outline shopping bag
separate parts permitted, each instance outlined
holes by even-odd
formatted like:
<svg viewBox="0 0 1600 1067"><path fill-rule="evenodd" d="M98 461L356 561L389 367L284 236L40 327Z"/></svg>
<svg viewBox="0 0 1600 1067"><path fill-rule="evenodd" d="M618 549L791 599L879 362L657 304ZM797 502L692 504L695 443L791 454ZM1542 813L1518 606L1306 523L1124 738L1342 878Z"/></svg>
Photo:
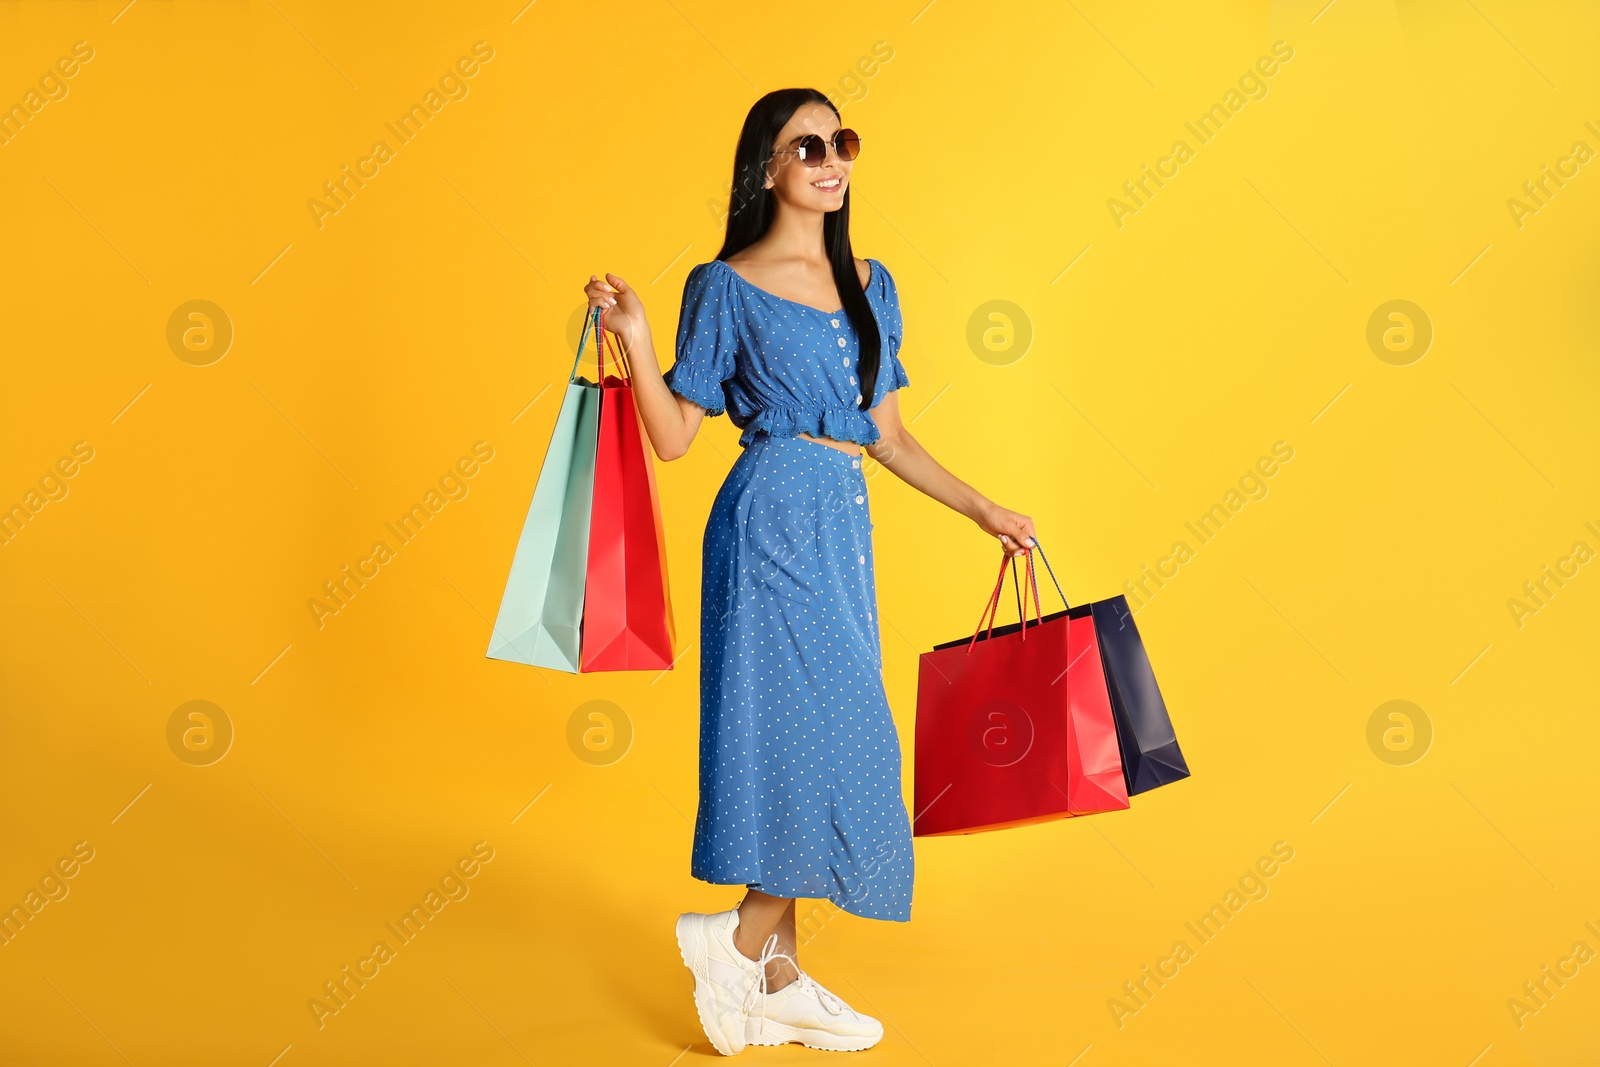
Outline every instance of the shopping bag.
<svg viewBox="0 0 1600 1067"><path fill-rule="evenodd" d="M672 668L674 658L675 630L668 578L664 532L649 444L636 408L624 354L616 345L619 375L605 373L608 363L601 309L597 311L597 345L600 361L600 413L594 477L593 520L590 524L581 653L581 671L656 670Z"/></svg>
<svg viewBox="0 0 1600 1067"><path fill-rule="evenodd" d="M942 643L920 656L915 741L913 836L966 834L1129 807L1117 736L1091 613L1062 612L1041 618L1031 552L1024 557L1035 618L1030 626L1019 583L1019 623L995 629L994 618L1010 558L1003 557L998 581L973 636ZM981 640L985 617L990 627Z"/></svg>
<svg viewBox="0 0 1600 1067"><path fill-rule="evenodd" d="M593 322L590 318L585 324L566 390L515 553L486 656L574 673L579 670L581 630L601 396L601 388L576 373Z"/></svg>
<svg viewBox="0 0 1600 1067"><path fill-rule="evenodd" d="M1128 795L1136 795L1191 775L1175 736L1175 731L1144 646L1125 596L1120 595L1090 604L1119 738ZM1061 590L1037 537L1034 544L1060 594Z"/></svg>

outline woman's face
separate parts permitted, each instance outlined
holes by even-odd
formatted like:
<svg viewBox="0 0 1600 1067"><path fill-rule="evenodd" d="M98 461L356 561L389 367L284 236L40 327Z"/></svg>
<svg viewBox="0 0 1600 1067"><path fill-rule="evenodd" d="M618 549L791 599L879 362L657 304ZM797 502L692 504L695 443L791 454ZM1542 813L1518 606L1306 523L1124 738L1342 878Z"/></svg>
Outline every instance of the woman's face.
<svg viewBox="0 0 1600 1067"><path fill-rule="evenodd" d="M800 107L779 133L772 147L775 151L788 150L787 154L776 155L768 162L766 188L770 188L781 202L798 209L822 212L834 211L841 208L854 161L841 160L832 145L832 139L841 127L838 116L830 106L819 102ZM809 167L793 152L801 137L814 133L828 143L825 160L819 167Z"/></svg>

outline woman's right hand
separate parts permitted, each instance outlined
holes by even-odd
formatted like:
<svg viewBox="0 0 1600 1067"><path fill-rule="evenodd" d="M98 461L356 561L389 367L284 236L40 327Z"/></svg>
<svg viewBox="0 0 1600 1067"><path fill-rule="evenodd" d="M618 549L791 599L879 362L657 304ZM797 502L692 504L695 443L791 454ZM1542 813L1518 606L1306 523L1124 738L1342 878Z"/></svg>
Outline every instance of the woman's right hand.
<svg viewBox="0 0 1600 1067"><path fill-rule="evenodd" d="M584 290L590 309L603 308L602 327L616 336L625 351L632 350L635 339L643 334L647 327L645 310L635 291L618 275L607 273L604 282L593 275Z"/></svg>
<svg viewBox="0 0 1600 1067"><path fill-rule="evenodd" d="M986 501L975 520L984 532L999 539L1006 555L1015 557L1025 554L1034 546L1034 524L1031 517L999 506Z"/></svg>

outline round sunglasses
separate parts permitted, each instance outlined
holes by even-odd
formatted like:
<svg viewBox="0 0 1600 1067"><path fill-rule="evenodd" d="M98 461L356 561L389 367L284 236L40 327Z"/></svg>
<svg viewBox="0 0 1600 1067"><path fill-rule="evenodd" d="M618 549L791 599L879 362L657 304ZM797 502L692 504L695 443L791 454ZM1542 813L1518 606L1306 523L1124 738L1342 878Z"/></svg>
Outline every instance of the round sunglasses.
<svg viewBox="0 0 1600 1067"><path fill-rule="evenodd" d="M819 167L825 162L827 147L831 144L841 161L852 161L860 152L860 137L853 129L841 128L830 141L826 141L818 134L808 134L801 137L793 149L775 149L773 155L795 154L807 168Z"/></svg>

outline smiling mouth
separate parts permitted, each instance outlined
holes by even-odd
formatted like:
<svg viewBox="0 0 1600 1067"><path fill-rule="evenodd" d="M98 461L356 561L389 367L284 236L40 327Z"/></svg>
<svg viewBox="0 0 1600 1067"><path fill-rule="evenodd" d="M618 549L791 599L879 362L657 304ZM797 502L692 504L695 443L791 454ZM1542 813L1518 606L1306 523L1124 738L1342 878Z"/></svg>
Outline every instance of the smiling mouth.
<svg viewBox="0 0 1600 1067"><path fill-rule="evenodd" d="M827 192L840 191L843 187L843 181L841 177L835 177L811 183L814 187Z"/></svg>

